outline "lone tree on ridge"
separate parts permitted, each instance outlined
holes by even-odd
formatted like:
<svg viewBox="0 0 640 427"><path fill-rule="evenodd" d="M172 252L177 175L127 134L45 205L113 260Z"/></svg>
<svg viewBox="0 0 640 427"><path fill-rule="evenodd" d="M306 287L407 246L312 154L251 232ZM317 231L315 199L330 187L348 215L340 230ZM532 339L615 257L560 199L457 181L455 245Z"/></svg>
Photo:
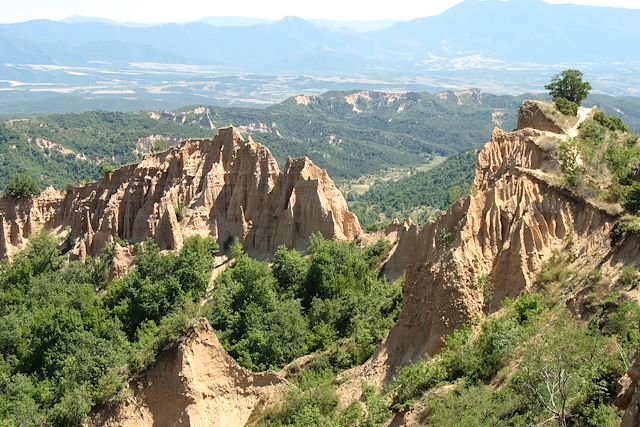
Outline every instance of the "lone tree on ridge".
<svg viewBox="0 0 640 427"><path fill-rule="evenodd" d="M587 96L592 88L589 82L583 81L583 74L581 71L574 69L568 69L552 77L550 83L545 86L556 103L558 99L563 98L579 105Z"/></svg>

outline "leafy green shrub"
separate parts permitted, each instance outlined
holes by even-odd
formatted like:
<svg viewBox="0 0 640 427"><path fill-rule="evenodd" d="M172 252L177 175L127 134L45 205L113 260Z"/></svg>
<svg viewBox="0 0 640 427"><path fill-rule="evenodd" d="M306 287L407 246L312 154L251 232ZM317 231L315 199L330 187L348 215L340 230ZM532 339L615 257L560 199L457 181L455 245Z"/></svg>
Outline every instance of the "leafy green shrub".
<svg viewBox="0 0 640 427"><path fill-rule="evenodd" d="M622 269L621 274L618 280L619 283L624 286L630 288L635 288L639 285L638 275L638 271L635 267L627 266Z"/></svg>
<svg viewBox="0 0 640 427"><path fill-rule="evenodd" d="M494 294L494 285L490 275L483 275L478 278L477 284L477 288L482 291L485 303L491 302L493 298Z"/></svg>
<svg viewBox="0 0 640 427"><path fill-rule="evenodd" d="M293 295L302 295L303 289L309 269L309 260L301 253L295 250L290 250L285 246L280 246L277 249L273 259L272 270L274 276L277 281L280 292L289 292Z"/></svg>
<svg viewBox="0 0 640 427"><path fill-rule="evenodd" d="M420 420L426 425L441 427L456 427L463 426L486 427L501 427L531 425L522 413L522 401L516 393L508 389L497 392L489 385L477 385L475 386L458 388L452 392L434 398L427 403L427 409L423 415L424 419Z"/></svg>
<svg viewBox="0 0 640 427"><path fill-rule="evenodd" d="M176 211L175 209L176 218L178 222L182 222L185 216L186 210L186 204L182 202L181 201L178 205Z"/></svg>
<svg viewBox="0 0 640 427"><path fill-rule="evenodd" d="M105 177L105 178L110 176L117 170L116 166L110 163L105 161L105 162L100 163L98 167L98 170L101 176Z"/></svg>
<svg viewBox="0 0 640 427"><path fill-rule="evenodd" d="M551 285L549 284L561 282L568 276L567 266L571 260L571 254L558 251L554 251L548 261L544 263L540 272L536 278L536 284L540 289L545 290Z"/></svg>
<svg viewBox="0 0 640 427"><path fill-rule="evenodd" d="M374 270L381 265L388 255L393 246L393 245L389 240L385 239L380 239L372 245L366 247L363 254L367 261L369 268Z"/></svg>
<svg viewBox="0 0 640 427"><path fill-rule="evenodd" d="M424 359L400 369L394 377L392 382L388 388L387 392L391 399L391 406L396 410L400 411L409 408L427 391L443 384L448 378L448 374L445 366L439 359Z"/></svg>
<svg viewBox="0 0 640 427"><path fill-rule="evenodd" d="M13 176L6 186L4 192L6 196L21 199L28 198L39 195L41 191L37 182L31 175L22 173Z"/></svg>
<svg viewBox="0 0 640 427"><path fill-rule="evenodd" d="M88 391L86 386L78 388L71 389L64 393L61 399L52 409L50 416L53 425L62 427L73 426L82 426L88 418L88 414L91 408L91 403Z"/></svg>
<svg viewBox="0 0 640 427"><path fill-rule="evenodd" d="M579 105L578 104L567 99L562 97L557 97L559 98L554 98L554 102L557 108L562 114L570 116L576 116L578 112Z"/></svg>
<svg viewBox="0 0 640 427"><path fill-rule="evenodd" d="M392 222L388 220L386 221L380 221L368 224L365 228L365 232L370 233L376 233L374 232L384 231L391 223Z"/></svg>
<svg viewBox="0 0 640 427"><path fill-rule="evenodd" d="M154 362L158 354L166 347L174 343L187 332L193 324L193 320L199 316L199 308L197 304L187 300L182 302L180 306L176 306L173 311L161 319L158 326L153 320L144 320L137 329L135 339L131 347L132 350L129 356L128 361L130 369L133 373L141 373L150 365Z"/></svg>
<svg viewBox="0 0 640 427"><path fill-rule="evenodd" d="M448 244L451 240L453 236L453 233L443 228L441 230L438 235L438 240L444 243Z"/></svg>
<svg viewBox="0 0 640 427"><path fill-rule="evenodd" d="M605 115L603 111L599 111L594 114L593 119L599 123L603 126L613 131L629 132L629 128L621 119L617 117L613 117Z"/></svg>
<svg viewBox="0 0 640 427"><path fill-rule="evenodd" d="M640 212L640 183L634 182L627 190L623 197L622 204L625 209L632 214L636 214Z"/></svg>
<svg viewBox="0 0 640 427"><path fill-rule="evenodd" d="M636 220L619 219L615 221L613 225L612 229L610 233L611 245L614 246L624 241L628 236L633 235L640 235L640 222Z"/></svg>
<svg viewBox="0 0 640 427"><path fill-rule="evenodd" d="M559 151L561 163L561 172L562 170L565 185L570 188L575 188L579 185L583 170L578 164L577 157L578 159L578 150L576 146L575 140L570 140L568 141L563 141L560 145L560 151Z"/></svg>
<svg viewBox="0 0 640 427"><path fill-rule="evenodd" d="M261 421L261 425L270 426L300 426L345 425L334 423L334 414L338 404L338 400L331 382L333 377L329 371L314 372L310 371L303 374L298 383L298 387L292 390L288 395L285 404L278 410L267 414Z"/></svg>
<svg viewBox="0 0 640 427"><path fill-rule="evenodd" d="M544 309L541 296L537 294L524 294L516 300L513 306L516 320L521 324L526 323L541 313Z"/></svg>
<svg viewBox="0 0 640 427"><path fill-rule="evenodd" d="M640 343L640 308L632 301L627 301L620 304L615 304L615 308L607 315L602 329L603 333L617 337L623 348L629 353L635 349Z"/></svg>

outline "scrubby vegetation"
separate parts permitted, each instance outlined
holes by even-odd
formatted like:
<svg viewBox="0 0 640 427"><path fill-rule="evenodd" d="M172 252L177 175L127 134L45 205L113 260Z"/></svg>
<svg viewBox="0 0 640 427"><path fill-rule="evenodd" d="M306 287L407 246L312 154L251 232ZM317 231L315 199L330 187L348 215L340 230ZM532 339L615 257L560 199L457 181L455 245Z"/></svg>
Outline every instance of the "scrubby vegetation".
<svg viewBox="0 0 640 427"><path fill-rule="evenodd" d="M110 163L105 161L106 162L102 162L98 167L98 170L101 176L105 177L109 177L110 176L115 172L116 168L116 166Z"/></svg>
<svg viewBox="0 0 640 427"><path fill-rule="evenodd" d="M579 106L577 103L568 100L562 97L554 98L554 102L558 110L565 115L572 116L576 116L578 112Z"/></svg>
<svg viewBox="0 0 640 427"><path fill-rule="evenodd" d="M12 198L24 199L39 195L41 190L34 178L27 174L21 173L13 176L5 187L4 194L5 195Z"/></svg>
<svg viewBox="0 0 640 427"><path fill-rule="evenodd" d="M599 111L594 114L593 119L588 119L580 125L578 137L560 143L559 156L561 160L563 176L565 185L581 196L598 200L608 203L617 203L623 206L627 212L634 215L640 211L640 184L636 179L640 178L635 176L637 167L640 163L640 148L638 136L627 132L628 128L620 119L608 116Z"/></svg>
<svg viewBox="0 0 640 427"><path fill-rule="evenodd" d="M464 418L464 425L486 426L531 425L552 421L558 425L598 426L619 424L619 415L612 404L616 395L617 381L626 371L626 358L637 341L636 336L630 339L626 331L620 329L619 319L631 308L635 320L630 327L637 331L640 311L636 306L623 305L610 309L609 318L598 328L589 323L576 320L563 308L544 303L538 294L524 296L513 302L508 302L503 317L483 321L480 335L474 337L468 329L454 332L441 355L401 370L389 388L392 405L398 408L410 407L427 392L445 384L453 384L453 392L425 401L422 416L435 426L454 426Z"/></svg>
<svg viewBox="0 0 640 427"><path fill-rule="evenodd" d="M182 336L193 319L198 316L199 307L193 303L204 294L212 265L212 254L218 249L214 241L197 237L187 240L179 254L162 254L152 241L140 245L135 261L137 266L124 278L109 283L108 276L113 251L108 248L100 258L89 258L86 263L70 262L60 250L60 243L50 235L43 233L31 239L27 247L15 257L13 264L0 263L0 417L5 425L35 425L78 426L85 422L92 407L100 404L118 401L126 397L126 385L128 378L151 363L162 348Z"/></svg>
<svg viewBox="0 0 640 427"><path fill-rule="evenodd" d="M362 249L351 243L342 243L323 239L319 234L310 237L307 257L299 252L281 247L275 254L272 266L252 259L242 252L237 258L236 265L218 279L207 316L226 349L242 365L253 370L278 369L295 358L313 352L326 352L326 357L330 358L333 369L342 370L363 363L373 352L395 320L401 301L401 284L382 281L377 278L377 269L389 248L385 242Z"/></svg>
<svg viewBox="0 0 640 427"><path fill-rule="evenodd" d="M621 413L612 405L617 393L617 381L628 369L627 357L640 345L640 309L635 303L610 296L606 298L599 297L597 273L582 275L566 270L572 255L558 251L545 266L537 285L542 290L505 301L501 310L471 326L456 331L448 337L444 349L436 356L418 361L398 370L393 379L379 395L367 388L363 403L339 410L329 369L320 362L299 380L299 387L292 392L283 407L266 415L262 425L294 426L311 425L382 425L390 420L394 413L411 410L420 424L435 426L511 426L534 425L583 426L619 426ZM559 294L576 284L591 291L586 309L589 314L581 320L569 312ZM637 270L627 269L620 280L625 286L637 286Z"/></svg>

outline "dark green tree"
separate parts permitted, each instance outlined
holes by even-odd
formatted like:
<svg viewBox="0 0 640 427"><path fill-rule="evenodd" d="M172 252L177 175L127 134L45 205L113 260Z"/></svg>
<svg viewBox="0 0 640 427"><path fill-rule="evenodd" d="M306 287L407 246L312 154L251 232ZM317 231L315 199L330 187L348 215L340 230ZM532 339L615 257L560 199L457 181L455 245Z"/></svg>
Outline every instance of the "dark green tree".
<svg viewBox="0 0 640 427"><path fill-rule="evenodd" d="M5 188L5 194L10 197L15 198L29 198L38 195L41 191L37 182L31 175L25 173L21 173L13 176Z"/></svg>
<svg viewBox="0 0 640 427"><path fill-rule="evenodd" d="M574 69L568 69L552 77L550 83L545 86L554 100L555 101L560 98L562 98L580 105L581 103L587 96L592 87L588 82L583 81L583 74L581 71Z"/></svg>
<svg viewBox="0 0 640 427"><path fill-rule="evenodd" d="M100 163L98 167L99 173L104 177L108 177L114 173L117 167L110 163L105 161L105 162Z"/></svg>

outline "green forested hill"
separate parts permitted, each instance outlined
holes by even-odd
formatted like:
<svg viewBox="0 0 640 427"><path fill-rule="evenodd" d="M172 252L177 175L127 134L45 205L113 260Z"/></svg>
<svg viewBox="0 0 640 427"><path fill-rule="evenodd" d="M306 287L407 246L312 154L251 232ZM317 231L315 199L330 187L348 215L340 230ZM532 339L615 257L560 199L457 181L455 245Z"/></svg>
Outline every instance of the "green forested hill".
<svg viewBox="0 0 640 427"><path fill-rule="evenodd" d="M259 142L268 146L281 163L288 157L308 156L337 180L346 180L379 173L388 168L408 168L429 162L435 155L448 156L480 145L485 142L496 123L508 128L514 127L519 98L483 95L483 101L463 106L426 93L388 94L361 92L330 92L316 97L292 98L264 109L250 108L191 107L177 112L165 112L153 116L149 113L127 113L93 112L13 118L0 125L0 187L4 186L10 176L19 172L27 172L36 178L42 186L51 184L59 188L84 179L98 177L97 164L104 160L119 164L137 161L142 151L137 139L156 135L177 139L214 135L213 127L236 126Z"/></svg>
<svg viewBox="0 0 640 427"><path fill-rule="evenodd" d="M145 150L137 144L137 139L157 135L178 139L191 137L212 136L212 130L165 121L152 120L147 113L123 113L98 111L94 112L39 116L7 120L0 124L0 189L16 173L27 173L33 176L42 187L52 185L60 189L68 184L77 183L85 179L94 179L99 177L98 164L104 160L116 164L124 164L137 161Z"/></svg>
<svg viewBox="0 0 640 427"><path fill-rule="evenodd" d="M375 184L366 192L362 195L348 194L347 198L351 209L357 214L363 226L369 226L381 221L385 222L394 219L410 218L415 222L424 222L429 216L438 211L444 209L461 196L467 195L474 175L478 153L477 149L452 156L443 163L426 172L418 172L395 181L388 181Z"/></svg>
<svg viewBox="0 0 640 427"><path fill-rule="evenodd" d="M294 97L266 108L187 107L175 112L151 113L147 112L127 113L97 111L81 113L6 118L0 124L0 189L14 173L25 172L35 177L41 186L50 185L61 188L68 184L98 177L97 164L106 160L117 165L137 161L143 153L156 149L163 149L181 138L213 136L212 127L236 126L259 142L269 147L282 165L286 157L307 156L327 170L332 178L339 182L351 181L363 176L382 175L388 169L409 169L429 162L436 156L448 157L484 145L495 125L510 131L515 125L518 108L524 99L535 95L511 96L498 96L470 90L433 95L428 93L332 92L310 97ZM640 98L627 97L621 98L594 95L586 101L586 105L599 105L609 114L620 116L634 129L640 128ZM138 141L154 135L166 138L160 142Z"/></svg>
<svg viewBox="0 0 640 427"><path fill-rule="evenodd" d="M325 168L334 179L351 179L370 174L392 167L411 167L426 163L436 155L449 156L462 151L482 145L488 138L496 124L510 129L515 126L517 110L521 100L516 97L501 97L488 95L482 103L474 105L458 105L427 93L385 94L362 92L329 92L318 97L292 98L263 110L233 108L229 109L211 108L211 117L216 125L235 124L263 123L270 127L271 133L254 133L254 138L268 146L279 159L294 156L306 155L321 167ZM499 121L492 118L498 111ZM276 129L282 137L275 134Z"/></svg>

